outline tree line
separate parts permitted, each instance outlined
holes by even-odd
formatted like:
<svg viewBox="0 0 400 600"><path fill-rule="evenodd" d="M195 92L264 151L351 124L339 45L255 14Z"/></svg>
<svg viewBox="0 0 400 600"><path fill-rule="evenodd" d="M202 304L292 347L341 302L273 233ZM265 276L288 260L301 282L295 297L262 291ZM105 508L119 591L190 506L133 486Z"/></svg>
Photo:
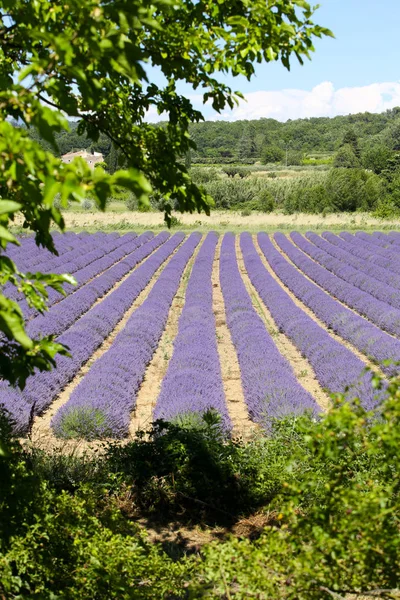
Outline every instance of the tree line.
<svg viewBox="0 0 400 600"><path fill-rule="evenodd" d="M189 124L189 133L197 148L190 149L190 163L226 163L241 162L250 164L259 161L266 163L276 163L281 162L289 166L304 163L309 155L314 159L307 164L317 164L322 161L330 162L332 154L339 150L346 135L350 130L357 138L360 153L377 155L375 148L385 149L387 153L391 151L400 151L400 106L378 114L366 112L353 115L289 120L285 122L265 118L247 121L241 120L232 122L216 121L207 121ZM107 135L101 132L97 141L90 140L86 134L79 135L78 122L69 122L70 130L57 133L56 138L59 155L85 148L103 153L111 170L117 169L120 153ZM31 136L41 142L46 149L50 149L50 144L39 138L38 133L31 129ZM157 123L154 127L165 127L166 123ZM367 163L375 159L368 157ZM381 149L380 154L385 155Z"/></svg>

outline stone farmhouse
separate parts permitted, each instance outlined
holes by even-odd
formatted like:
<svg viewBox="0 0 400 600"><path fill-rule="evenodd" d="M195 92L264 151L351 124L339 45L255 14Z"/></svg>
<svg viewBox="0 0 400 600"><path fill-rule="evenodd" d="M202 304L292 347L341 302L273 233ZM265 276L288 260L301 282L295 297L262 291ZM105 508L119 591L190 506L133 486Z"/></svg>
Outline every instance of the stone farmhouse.
<svg viewBox="0 0 400 600"><path fill-rule="evenodd" d="M91 153L86 150L82 150L75 152L70 152L63 155L61 157L62 162L66 163L70 163L76 157L80 157L84 159L88 164L90 166L93 168L96 164L100 162L104 162L104 158L102 152L95 152Z"/></svg>

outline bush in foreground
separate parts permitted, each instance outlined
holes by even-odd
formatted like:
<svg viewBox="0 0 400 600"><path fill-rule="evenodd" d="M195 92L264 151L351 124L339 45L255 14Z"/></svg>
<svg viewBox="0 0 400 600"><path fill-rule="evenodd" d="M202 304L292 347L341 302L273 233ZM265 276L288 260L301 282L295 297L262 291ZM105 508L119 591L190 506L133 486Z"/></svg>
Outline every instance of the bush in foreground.
<svg viewBox="0 0 400 600"><path fill-rule="evenodd" d="M220 431L216 419L206 415L202 423L156 424L148 436L142 436L125 446L111 445L99 456L80 457L22 449L12 437L5 421L1 421L0 470L0 598L153 598L288 599L309 600L381 589L392 591L376 593L374 597L393 597L400 580L400 454L400 382L392 381L389 387L390 396L376 416L337 397L331 412L317 423L308 416L284 419L268 437L258 435L248 441L227 439ZM151 542L135 522L145 517L168 533L172 524L187 528L197 522L220 536L220 540L204 545L200 552L189 555L178 543L165 547ZM238 522L248 523L255 512L267 526L253 531L252 538L227 535Z"/></svg>
<svg viewBox="0 0 400 600"><path fill-rule="evenodd" d="M248 597L301 600L320 599L326 597L344 598L351 593L367 593L375 590L374 597L399 598L400 564L400 510L399 493L400 391L397 383L392 385L393 398L385 404L380 419L374 420L360 408L341 403L312 430L304 431L304 438L311 453L302 478L286 486L277 520L281 523L268 526L257 541L233 539L225 543L214 543L205 548L196 565L196 578L191 588L194 597L243 599ZM293 448L293 459L286 467L296 463L296 448Z"/></svg>

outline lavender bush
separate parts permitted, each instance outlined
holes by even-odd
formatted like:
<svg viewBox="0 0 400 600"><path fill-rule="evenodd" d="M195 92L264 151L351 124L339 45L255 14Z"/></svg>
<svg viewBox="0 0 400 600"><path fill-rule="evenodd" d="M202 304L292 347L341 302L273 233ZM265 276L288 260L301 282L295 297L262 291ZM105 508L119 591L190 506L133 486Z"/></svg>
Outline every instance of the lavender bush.
<svg viewBox="0 0 400 600"><path fill-rule="evenodd" d="M264 323L254 308L239 271L235 250L235 237L231 234L226 234L222 242L220 264L220 280L225 303L226 317L238 358L244 394L251 418L265 427L269 426L271 419L280 418L289 414L296 414L309 410L317 414L319 409L313 398L298 382L288 361L281 355L266 328ZM252 272L253 266L246 242L247 238L242 236L242 250Z"/></svg>
<svg viewBox="0 0 400 600"><path fill-rule="evenodd" d="M322 237L317 239L330 242L323 248L328 252L337 258L350 264L354 267L364 272L380 281L397 289L400 289L400 276L386 268L376 264L371 264L370 251L365 251L359 246L360 252L356 255L351 250L351 246L337 236L329 232L323 232ZM317 245L319 243L307 233L307 237Z"/></svg>
<svg viewBox="0 0 400 600"><path fill-rule="evenodd" d="M162 232L150 242L137 248L136 240L131 241L131 249L138 248L129 253L124 259L95 278L90 278L89 282L74 293L69 295L62 301L52 306L48 312L33 319L27 326L27 332L31 337L41 335L59 335L69 327L89 309L100 298L105 294L121 279L142 261L168 238L168 234Z"/></svg>
<svg viewBox="0 0 400 600"><path fill-rule="evenodd" d="M386 258L381 255L376 253L374 246L371 250L364 242L358 240L349 234L349 237L345 236L343 232L340 236L331 234L328 241L346 250L353 255L358 257L364 260L368 260L381 268L383 268L392 273L398 275L400 274L400 265L394 259ZM326 238L326 233L321 234Z"/></svg>
<svg viewBox="0 0 400 600"><path fill-rule="evenodd" d="M268 238L261 237L260 246L274 271L281 280L294 294L300 300L313 311L315 315L331 329L345 340L349 341L359 350L376 363L388 360L394 362L400 362L400 341L387 334L374 325L344 306L306 278L297 269L287 262L275 248ZM291 243L283 234L275 234L275 239L281 249L289 256L299 251L293 248ZM399 367L395 364L381 366L390 376L399 372Z"/></svg>
<svg viewBox="0 0 400 600"><path fill-rule="evenodd" d="M382 287L382 277L379 279L376 275L379 267L352 257L330 244L324 239L310 231L306 235L306 238L319 248L319 257L312 257L326 268L346 281L369 293L378 299L388 303L396 308L400 308L400 291L389 281L390 276Z"/></svg>
<svg viewBox="0 0 400 600"><path fill-rule="evenodd" d="M305 251L301 252L293 245L288 251L288 255L293 261L303 272L324 289L330 293L336 298L368 319L379 327L394 335L400 335L400 311L384 302L375 298L371 295L335 275L306 256L305 252L310 252L310 255L314 254L311 244L299 234L294 232L290 235L300 249Z"/></svg>
<svg viewBox="0 0 400 600"><path fill-rule="evenodd" d="M96 361L80 384L76 388L68 401L58 412L53 420L52 425L56 434L61 437L82 437L89 439L107 437L122 437L128 434L131 411L134 409L136 395L144 376L147 365L156 349L165 326L171 304L178 288L183 271L201 238L201 234L193 233L164 269L145 301L131 316L123 329L116 337L111 347L101 358Z"/></svg>
<svg viewBox="0 0 400 600"><path fill-rule="evenodd" d="M10 414L16 425L16 431L22 433L26 431L29 423L29 416L33 406L35 414L41 414L51 403L54 399L111 332L140 293L148 284L156 271L165 261L186 236L182 233L177 233L160 247L157 251L135 270L120 286L99 303L93 307L70 328L59 337L60 342L69 347L71 352L72 358L60 356L57 361L57 369L47 372L38 373L28 379L26 387L22 392L10 387L5 383L0 383L0 402Z"/></svg>
<svg viewBox="0 0 400 600"><path fill-rule="evenodd" d="M231 422L228 414L223 387L216 337L215 319L213 311L212 268L218 236L209 232L195 260L186 292L184 308L180 317L178 334L175 340L173 353L154 412L154 419L190 421L211 409L220 415L223 428L227 430L231 429Z"/></svg>
<svg viewBox="0 0 400 600"><path fill-rule="evenodd" d="M374 407L379 399L375 395L371 383L371 375L364 372L365 364L352 352L333 338L299 307L293 301L280 285L274 279L265 268L255 249L249 234L242 234L242 244L246 268L252 281L263 301L270 311L279 328L291 339L301 353L310 363L321 386L328 391L341 393L348 389L350 396L359 397L366 408ZM273 246L265 233L259 233L258 240L261 248L267 259L271 256L270 251Z"/></svg>
<svg viewBox="0 0 400 600"><path fill-rule="evenodd" d="M385 267L399 274L400 274L400 265L398 259L398 254L395 252L391 252L390 249L384 248L369 242L368 240L362 239L350 234L347 232L340 232L340 237L352 245L353 249L361 246L362 250L369 250L373 258L373 262Z"/></svg>
<svg viewBox="0 0 400 600"><path fill-rule="evenodd" d="M106 240L98 234L94 234L92 239L85 238L82 240L78 238L77 245L72 249L64 252L62 248L58 248L60 255L56 257L46 250L48 258L42 259L43 250L39 249L39 259L35 254L35 264L26 265L22 270L28 272L38 268L43 272L66 273L74 274L77 270L82 268L97 259L103 256L108 252L118 247L121 243L125 243L124 239L112 237ZM7 287L7 295L11 298L19 300L24 297L12 286ZM51 300L51 294L55 295L55 299L63 296L51 289L49 292ZM72 289L73 286L66 286L66 290Z"/></svg>

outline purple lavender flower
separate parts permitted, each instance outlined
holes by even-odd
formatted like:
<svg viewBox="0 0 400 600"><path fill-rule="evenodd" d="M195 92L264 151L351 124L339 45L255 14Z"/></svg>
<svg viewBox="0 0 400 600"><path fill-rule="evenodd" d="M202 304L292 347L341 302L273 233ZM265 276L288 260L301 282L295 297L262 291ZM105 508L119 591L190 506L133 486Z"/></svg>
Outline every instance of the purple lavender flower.
<svg viewBox="0 0 400 600"><path fill-rule="evenodd" d="M184 308L180 317L178 334L175 340L173 353L161 390L154 413L154 419L177 420L193 419L211 409L221 415L223 428L228 430L232 427L226 405L216 339L215 317L213 311L212 268L218 236L209 232L194 262L186 292Z"/></svg>
<svg viewBox="0 0 400 600"><path fill-rule="evenodd" d="M74 391L69 400L58 412L53 420L52 425L56 434L62 437L84 437L88 439L106 437L122 437L128 434L131 411L134 409L136 395L144 376L145 370L155 351L165 326L171 304L178 288L183 271L201 238L201 234L194 233L177 252L162 272L147 298L128 320L124 328L116 337L111 347L101 358L96 361L82 381Z"/></svg>
<svg viewBox="0 0 400 600"><path fill-rule="evenodd" d="M326 240L311 232L307 232L306 236L319 250L312 257L329 270L349 283L369 293L376 298L385 302L396 308L400 308L400 290L394 287L389 281L389 277L384 276L386 272L379 278L379 267L369 264L351 256L328 243ZM386 279L386 285L382 285L382 277ZM311 255L308 250L307 254ZM398 283L400 285L400 277Z"/></svg>
<svg viewBox="0 0 400 600"><path fill-rule="evenodd" d="M243 389L250 417L267 428L272 418L279 418L292 413L297 414L309 410L316 413L320 410L312 397L297 381L289 363L280 353L255 309L239 272L235 250L235 236L227 233L222 241L220 264L220 274L221 286L224 298L227 322L237 354L240 367ZM249 276L253 281L258 268L251 255L251 238L247 235L241 234L241 247Z"/></svg>
<svg viewBox="0 0 400 600"><path fill-rule="evenodd" d="M94 306L86 313L71 327L59 337L58 341L69 347L71 354L71 358L61 356L57 360L57 368L49 372L38 373L28 378L26 386L22 392L9 386L4 382L0 384L0 402L15 420L16 424L16 431L22 433L26 430L32 405L35 404L35 414L41 414L51 403L60 392L77 373L81 367L112 331L139 294L148 284L156 271L183 240L185 236L181 233L177 233L165 243L130 275L120 286L99 303ZM158 247L159 243L158 237L148 243L154 244L154 249ZM163 233L164 236L169 237L168 233Z"/></svg>
<svg viewBox="0 0 400 600"><path fill-rule="evenodd" d="M309 280L300 272L283 258L275 249L269 240L262 238L260 244L264 253L275 272L287 287L331 329L345 340L350 342L373 361L378 363L385 360L400 361L400 341L392 337L368 321L347 308ZM296 265L301 269L305 262L309 260L282 234L277 233L274 237L279 246ZM400 368L393 364L388 366L383 365L382 368L390 375L396 374Z"/></svg>
<svg viewBox="0 0 400 600"><path fill-rule="evenodd" d="M308 276L336 298L355 310L382 329L394 335L400 335L400 310L393 307L383 301L379 300L336 275L309 258L303 253L309 253L309 255L318 260L318 258L328 264L328 259L323 258L319 250L298 233L294 232L290 235L300 249L303 250L301 260L298 253L293 253L297 260L292 259L298 267L296 260L301 261L301 268L304 272ZM348 268L345 264L340 272L345 277L344 271ZM337 268L332 266L334 258L332 256L331 268Z"/></svg>
<svg viewBox="0 0 400 600"><path fill-rule="evenodd" d="M247 251L244 256L247 270L253 283L278 326L293 342L302 354L310 363L321 386L330 392L341 393L348 389L351 396L360 398L366 409L374 407L381 399L375 395L371 383L371 377L370 373L364 373L365 365L356 355L334 339L310 317L303 310L297 306L283 289L266 270L252 243L249 234L242 234L246 236ZM275 248L265 233L259 233L258 238L260 247L272 268L281 278L282 272L291 273L284 279L286 284L291 277L295 278L295 269L291 268L290 272L285 268L290 266ZM276 239L281 243L284 236L276 234Z"/></svg>

